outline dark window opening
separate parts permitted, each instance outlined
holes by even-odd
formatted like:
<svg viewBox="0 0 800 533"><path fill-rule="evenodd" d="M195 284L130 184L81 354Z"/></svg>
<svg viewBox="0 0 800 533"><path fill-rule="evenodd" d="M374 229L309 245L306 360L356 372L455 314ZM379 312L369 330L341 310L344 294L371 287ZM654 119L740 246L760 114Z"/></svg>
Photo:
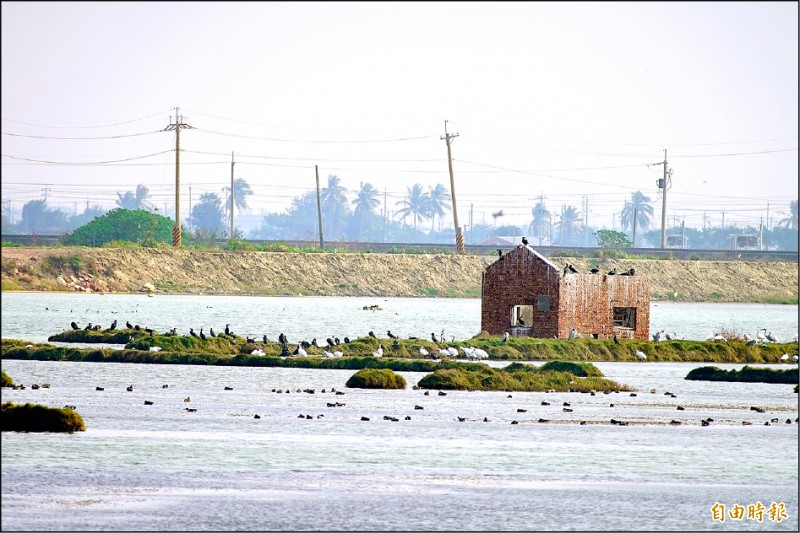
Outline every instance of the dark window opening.
<svg viewBox="0 0 800 533"><path fill-rule="evenodd" d="M613 326L625 328L636 329L636 307L613 307Z"/></svg>
<svg viewBox="0 0 800 533"><path fill-rule="evenodd" d="M537 297L537 311L550 311L550 297L545 295L541 295Z"/></svg>

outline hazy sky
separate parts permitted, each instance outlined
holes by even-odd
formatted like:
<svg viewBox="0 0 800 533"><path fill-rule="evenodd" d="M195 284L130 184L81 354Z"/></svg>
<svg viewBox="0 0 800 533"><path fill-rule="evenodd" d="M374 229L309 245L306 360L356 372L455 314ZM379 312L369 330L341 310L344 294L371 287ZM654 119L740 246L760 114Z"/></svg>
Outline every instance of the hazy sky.
<svg viewBox="0 0 800 533"><path fill-rule="evenodd" d="M120 194L146 184L158 208L173 213L175 200L175 132L164 131L175 118L176 106L192 129L181 130L181 211L184 218L203 192L219 193L230 184L231 152L235 153L235 174L252 186L250 221L260 220L262 211L283 212L292 198L315 188L315 164L324 188L331 173L337 175L353 199L361 183L372 183L385 197L390 214L412 184L450 186L444 128L457 135L452 144L459 223L493 222L491 213L504 210L498 224L528 225L539 197L556 217L564 205L586 210L590 225L619 229L618 212L636 190L650 197L655 209L653 227L660 228L662 197L655 182L663 175L664 149L673 175L667 195L668 226L685 219L687 227L727 224L756 225L768 215L773 224L788 215L789 202L798 198L798 2L577 3L429 2L221 2L3 2L2 7L2 200L18 216L24 202L46 197L49 205L80 214L89 202L111 209Z"/></svg>

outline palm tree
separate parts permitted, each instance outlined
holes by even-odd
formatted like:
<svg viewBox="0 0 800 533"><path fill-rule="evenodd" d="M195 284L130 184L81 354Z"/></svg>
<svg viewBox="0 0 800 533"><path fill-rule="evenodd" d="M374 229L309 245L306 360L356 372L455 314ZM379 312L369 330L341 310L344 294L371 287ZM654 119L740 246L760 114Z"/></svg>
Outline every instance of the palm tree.
<svg viewBox="0 0 800 533"><path fill-rule="evenodd" d="M347 189L340 184L340 180L338 176L331 174L328 177L328 186L321 191L320 196L320 201L322 209L324 234L327 234L329 239L338 239L343 235L343 231L349 211L349 206L345 194Z"/></svg>
<svg viewBox="0 0 800 533"><path fill-rule="evenodd" d="M793 199L790 203L790 212L789 216L785 218L778 222L778 226L785 227L789 229L798 229L798 201Z"/></svg>
<svg viewBox="0 0 800 533"><path fill-rule="evenodd" d="M529 226L529 232L534 236L539 237L539 244L541 245L542 238L548 235L551 213L546 208L543 202L541 200L532 210L533 219Z"/></svg>
<svg viewBox="0 0 800 533"><path fill-rule="evenodd" d="M427 196L423 191L422 186L418 183L412 186L407 188L407 195L406 199L397 202L396 204L405 206L397 212L397 216L404 220L409 215L413 217L414 223L414 227L416 230L418 221L427 217L429 205Z"/></svg>
<svg viewBox="0 0 800 533"><path fill-rule="evenodd" d="M353 214L354 221L357 227L356 232L356 241L360 238L365 221L372 215L374 215L374 209L381 205L378 198L379 192L374 188L372 184L362 182L356 198L352 203L356 206Z"/></svg>
<svg viewBox="0 0 800 533"><path fill-rule="evenodd" d="M438 184L434 187L429 187L429 191L427 195L428 208L427 213L431 216L432 222L431 232L434 232L434 223L436 215L440 217L440 228L442 217L443 219L445 209L449 210L451 201L450 194L447 188L443 184Z"/></svg>
<svg viewBox="0 0 800 533"><path fill-rule="evenodd" d="M135 193L128 191L123 195L117 192L118 198L115 204L124 209L136 210L143 209L149 209L150 205L147 199L149 196L149 189L142 184L138 184Z"/></svg>
<svg viewBox="0 0 800 533"><path fill-rule="evenodd" d="M247 202L247 196L252 195L253 192L249 184L242 178L236 178L233 184L234 188L233 192L234 192L233 198L235 206L240 212L248 207ZM223 187L222 190L226 195L224 204L226 213L230 214L231 208L231 187Z"/></svg>
<svg viewBox="0 0 800 533"><path fill-rule="evenodd" d="M558 224L560 239L560 243L562 246L570 242L572 238L578 236L582 232L581 221L581 214L576 207L572 206L567 207L563 207L560 215Z"/></svg>
<svg viewBox="0 0 800 533"><path fill-rule="evenodd" d="M638 191L632 194L631 201L625 203L624 207L621 213L621 222L623 229L633 228L634 222L634 213L636 218L636 226L644 230L648 229L653 215L653 207L650 205L651 199Z"/></svg>

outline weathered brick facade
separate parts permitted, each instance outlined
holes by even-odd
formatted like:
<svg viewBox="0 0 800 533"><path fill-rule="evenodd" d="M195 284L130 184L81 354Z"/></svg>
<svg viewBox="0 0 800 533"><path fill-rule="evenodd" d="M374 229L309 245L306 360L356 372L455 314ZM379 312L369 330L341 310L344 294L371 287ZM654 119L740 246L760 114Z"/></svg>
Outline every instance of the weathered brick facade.
<svg viewBox="0 0 800 533"><path fill-rule="evenodd" d="M562 273L560 269L529 246L520 245L487 267L482 276L481 330L497 336L507 331L512 335L551 338L566 338L574 327L582 337L611 338L615 333L620 338L649 339L650 286L646 279L636 275L629 276L583 273Z"/></svg>

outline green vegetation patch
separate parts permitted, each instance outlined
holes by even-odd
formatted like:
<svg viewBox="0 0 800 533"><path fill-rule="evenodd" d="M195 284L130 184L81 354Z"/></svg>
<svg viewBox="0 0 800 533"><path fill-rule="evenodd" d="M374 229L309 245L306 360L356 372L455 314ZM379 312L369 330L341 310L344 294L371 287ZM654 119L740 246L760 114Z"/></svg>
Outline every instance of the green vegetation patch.
<svg viewBox="0 0 800 533"><path fill-rule="evenodd" d="M548 371L548 370L568 372L579 377L602 377L603 375L601 371L591 363L579 363L564 361L550 361L539 367L540 371Z"/></svg>
<svg viewBox="0 0 800 533"><path fill-rule="evenodd" d="M5 431L32 432L64 432L85 431L85 423L79 414L70 408L52 408L41 405L30 403L19 405L9 402L5 402L0 409L0 430Z"/></svg>
<svg viewBox="0 0 800 533"><path fill-rule="evenodd" d="M405 389L407 384L405 379L390 369L383 369L365 368L360 370L350 377L346 383L346 387L351 388L380 389Z"/></svg>
<svg viewBox="0 0 800 533"><path fill-rule="evenodd" d="M462 365L458 367L446 367L435 371L419 380L419 387L429 389L510 391L542 392L547 390L580 392L597 391L627 391L635 389L600 377L580 377L570 372L544 369L531 365L513 363L504 368L499 369L480 363L469 365Z"/></svg>
<svg viewBox="0 0 800 533"><path fill-rule="evenodd" d="M797 369L780 369L754 368L746 365L740 370L723 370L717 367L702 367L694 369L687 374L685 380L712 381L743 382L778 383L788 384L798 383L798 373Z"/></svg>
<svg viewBox="0 0 800 533"><path fill-rule="evenodd" d="M3 370L1 375L0 382L0 387L13 387L14 385L13 379L4 371Z"/></svg>

